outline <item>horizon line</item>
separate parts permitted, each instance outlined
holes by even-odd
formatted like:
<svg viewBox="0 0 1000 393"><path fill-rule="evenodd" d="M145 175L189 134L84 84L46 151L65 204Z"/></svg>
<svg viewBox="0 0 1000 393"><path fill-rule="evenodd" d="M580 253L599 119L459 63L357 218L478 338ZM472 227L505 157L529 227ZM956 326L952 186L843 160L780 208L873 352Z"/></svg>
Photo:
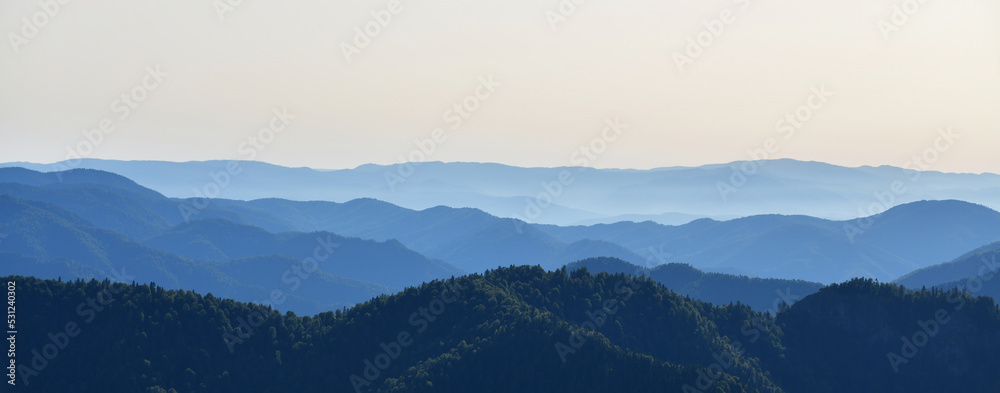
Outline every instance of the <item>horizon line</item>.
<svg viewBox="0 0 1000 393"><path fill-rule="evenodd" d="M790 158L782 158L751 160L739 160L721 163L710 163L692 166L684 165L655 167L651 168L618 168L612 167L602 168L590 166L524 166L495 162L457 161L419 161L388 164L368 163L360 164L353 167L333 168L324 168L305 166L291 166L259 160L238 160L216 159L178 161L167 160L137 159L132 160L126 159L80 158L79 159L55 161L50 163L19 161L0 162L0 165L9 166L20 164L39 165L61 165L75 169L79 165L65 165L69 161L82 160L113 162L146 162L180 164L219 162L242 162L263 164L290 169L307 169L321 172L351 170L356 170L366 166L393 167L400 165L445 164L464 164L495 165L513 168L528 169L541 169L582 168L605 171L633 171L637 172L669 170L694 169L712 167L721 167L750 162L791 162L811 164L819 164L848 169L879 168L892 168L907 171L962 175L1000 175L996 172L956 172L937 170L926 170L907 168L888 164L851 166L831 163L821 161Z"/></svg>

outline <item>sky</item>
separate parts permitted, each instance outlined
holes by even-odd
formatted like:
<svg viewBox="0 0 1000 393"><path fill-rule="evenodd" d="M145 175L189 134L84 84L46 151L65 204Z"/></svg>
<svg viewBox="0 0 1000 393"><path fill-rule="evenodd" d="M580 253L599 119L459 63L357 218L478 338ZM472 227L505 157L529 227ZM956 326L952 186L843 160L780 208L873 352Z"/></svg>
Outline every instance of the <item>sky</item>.
<svg viewBox="0 0 1000 393"><path fill-rule="evenodd" d="M926 169L954 172L1000 172L1000 3L994 0L843 0L666 0L302 1L221 0L123 1L0 1L0 110L0 161L54 162L76 157L168 161L251 159L282 165L333 169L408 161L472 161L548 167L571 165L638 169L720 163L766 157L821 161L845 166L878 165L905 166L916 155L924 158Z"/></svg>

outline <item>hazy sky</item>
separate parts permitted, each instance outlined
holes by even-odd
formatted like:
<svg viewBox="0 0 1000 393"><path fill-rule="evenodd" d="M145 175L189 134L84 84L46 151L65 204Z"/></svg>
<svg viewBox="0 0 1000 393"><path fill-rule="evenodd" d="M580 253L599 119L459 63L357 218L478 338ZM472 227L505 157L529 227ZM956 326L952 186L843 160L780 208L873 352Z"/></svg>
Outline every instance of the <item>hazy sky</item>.
<svg viewBox="0 0 1000 393"><path fill-rule="evenodd" d="M932 169L947 171L1000 172L1000 3L995 0L900 1L878 0L683 0L590 0L571 9L557 1L402 0L387 12L391 2L360 0L278 2L261 0L71 1L67 3L9 0L0 2L0 30L7 38L0 51L0 161L54 162L67 158L67 146L86 158L163 160L254 159L283 165L341 169L365 163L394 163L418 150L413 140L432 138L434 128L442 128L427 160L499 162L523 166L579 165L581 145L606 150L585 160L590 166L639 168L716 163L748 159L747 150L763 147L769 138L776 138L770 155L848 165L902 165L912 156L934 146L940 128L950 127L962 137L947 144ZM346 59L344 48L375 18L371 12L392 17L366 45ZM282 129L285 120L271 118L283 108L295 117L267 143L249 144L270 123ZM103 120L112 133L91 132L94 145L80 131L99 128ZM781 118L800 116L793 136ZM616 131L601 132L615 118L628 126ZM167 75L159 84L148 72L158 69ZM693 54L679 69L675 54L686 55ZM809 99L820 88L833 96ZM709 44L690 49L688 38ZM497 86L478 87L491 77ZM131 106L119 96L131 93Z"/></svg>

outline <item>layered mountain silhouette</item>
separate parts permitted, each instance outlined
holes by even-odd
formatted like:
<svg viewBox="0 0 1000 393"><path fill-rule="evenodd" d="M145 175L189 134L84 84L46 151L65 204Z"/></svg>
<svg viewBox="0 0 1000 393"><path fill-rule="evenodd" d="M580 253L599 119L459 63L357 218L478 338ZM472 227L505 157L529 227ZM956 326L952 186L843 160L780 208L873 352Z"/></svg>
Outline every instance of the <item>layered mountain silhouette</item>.
<svg viewBox="0 0 1000 393"><path fill-rule="evenodd" d="M301 233L297 232L274 234L253 226L237 224L223 219L206 219L181 224L163 231L145 240L147 245L192 259L218 262L264 255L283 255L299 260L310 258L320 259L321 268L328 273L380 283L395 288L402 288L438 278L461 274L462 270L443 262L429 259L407 248L397 241L389 240L381 242L344 237L328 232Z"/></svg>
<svg viewBox="0 0 1000 393"><path fill-rule="evenodd" d="M686 264L673 263L661 265L650 268L634 265L616 258L601 258L584 259L567 265L567 270L573 271L584 268L593 273L625 274L648 277L679 294L716 305L739 303L748 305L758 312L776 312L785 304L789 305L802 298L818 291L824 285L817 283L795 280L765 279L716 273L706 273Z"/></svg>
<svg viewBox="0 0 1000 393"><path fill-rule="evenodd" d="M526 223L519 220L496 217L477 209L438 207L417 211L368 198L341 203L317 201L301 202L270 198L250 201L201 198L170 199L111 173L82 170L47 175L16 168L0 168L0 192L27 200L36 200L59 206L102 228L123 234L133 240L194 259L220 260L272 253L301 256L309 247L287 250L287 233L329 232L343 236L400 244L426 257L423 264L439 264L437 273L409 277L423 279L460 272L474 272L509 264L511 259L525 265L539 265L550 270L583 258L611 256L643 267L678 261L703 270L769 278L800 279L827 284L856 277L872 277L889 282L913 271L955 258L969 250L1000 239L1000 214L983 206L957 201L923 201L899 206L874 216L848 221L833 221L804 216L761 215L726 221L703 219L679 226L668 226L651 222L632 222L564 227ZM242 240L242 246L234 246L242 235L247 239L270 239L259 243ZM59 177L86 181L58 183ZM383 284L398 288L399 281Z"/></svg>
<svg viewBox="0 0 1000 393"><path fill-rule="evenodd" d="M16 283L19 310L46 310L17 314L20 327L17 373L25 391L132 391L149 392L306 391L407 392L435 391L538 392L586 391L751 392L832 392L877 390L890 392L995 391L1000 389L995 352L1000 349L1000 315L994 298L999 297L1000 213L980 204L945 199L903 203L862 218L838 221L802 215L753 215L724 221L704 218L673 226L650 221L566 226L531 223L469 207L429 206L418 210L371 198L301 201L278 198L282 185L316 180L312 189L295 188L309 195L329 192L330 172L247 163L243 186L232 173L225 188L235 194L260 192L269 180L276 191L262 199L243 200L172 194L171 187L190 187L192 179L175 177L179 167L196 180L207 163L95 162L136 171L162 170L161 177L150 183L91 168L45 173L19 168L0 168L0 255L5 281ZM408 203L420 204L450 192L479 204L517 201L504 179L512 173L543 185L552 170L427 163L424 172L397 185ZM731 170L726 166L642 171L580 170L575 184L599 200L619 192L643 197L633 201L639 208L669 187L705 181L699 174ZM797 191L795 198L847 198L837 187L856 182L873 185L902 173L893 168L843 168L814 163L771 161L754 183L809 182L807 172L825 180ZM344 196L375 186L369 177L394 167L366 166L334 174ZM949 184L955 195L990 176L918 173L931 184ZM568 193L555 210L569 217L588 210ZM498 179L495 185L457 169L481 171ZM605 189L583 181L588 176L610 183ZM690 197L693 189L680 187L671 192ZM762 192L747 184L739 196ZM598 215L636 214L609 209Z"/></svg>
<svg viewBox="0 0 1000 393"><path fill-rule="evenodd" d="M0 232L6 235L0 243L0 253L8 272L45 278L110 278L155 282L170 288L188 288L254 302L271 302L271 293L278 289L288 299L280 308L312 312L347 306L412 285L457 274L461 271L440 261L433 261L394 242L380 242L342 237L328 233L303 233L281 237L257 229L219 220L196 221L185 227L172 227L147 241L151 246L104 228L100 228L68 211L43 202L23 200L0 194ZM234 251L247 244L276 248L258 254ZM259 243L247 234L261 232L272 244ZM318 250L328 257L309 264L306 259ZM191 236L171 242L163 240L179 233ZM203 227L198 233L182 232L192 226ZM220 249L229 250L232 255L220 255ZM234 229L226 233L221 228Z"/></svg>
<svg viewBox="0 0 1000 393"><path fill-rule="evenodd" d="M932 287L937 286L944 287L948 284L978 277L982 281L992 281L995 275L1000 272L1000 264L997 260L997 256L1000 255L1000 242L995 242L975 249L948 262L920 269L899 278L894 282L910 288Z"/></svg>
<svg viewBox="0 0 1000 393"><path fill-rule="evenodd" d="M878 215L850 221L832 221L803 216L763 215L721 222L705 219L675 227L659 225L651 222L606 224L589 226L563 227L544 225L539 228L565 241L584 239L600 239L620 244L633 250L652 250L670 256L671 261L687 263L699 268L729 271L765 277L808 280L827 283L858 277L872 277L890 281L914 270L948 260L981 245L1000 239L1000 213L982 206L959 201L922 201L896 207Z"/></svg>
<svg viewBox="0 0 1000 393"><path fill-rule="evenodd" d="M635 170L601 169L574 167L548 168L524 168L488 163L412 163L393 165L363 165L353 169L329 170L284 167L257 162L236 161L169 162L84 159L51 164L3 163L41 171L61 171L71 168L98 169L118 173L171 197L201 197L215 186L223 186L217 197L245 200L275 197L292 200L345 201L362 198L373 198L418 211L440 205L476 208L499 217L517 218L531 222L565 225L617 222L624 217L636 221L649 220L678 225L699 217L722 219L763 214L805 215L835 219L847 219L874 214L896 205L923 200L962 200L1000 210L1000 176L993 174L957 174L911 170L889 166L848 168L816 162L805 162L786 159L736 162L729 164ZM535 212L530 206L541 201L546 207ZM565 173L572 177L568 184L558 181Z"/></svg>

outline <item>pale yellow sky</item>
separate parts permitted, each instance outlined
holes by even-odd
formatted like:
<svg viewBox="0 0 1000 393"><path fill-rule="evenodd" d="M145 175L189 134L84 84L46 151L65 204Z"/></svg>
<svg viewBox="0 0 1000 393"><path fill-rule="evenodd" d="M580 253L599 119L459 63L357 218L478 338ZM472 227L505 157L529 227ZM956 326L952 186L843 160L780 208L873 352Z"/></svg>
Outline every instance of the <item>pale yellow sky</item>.
<svg viewBox="0 0 1000 393"><path fill-rule="evenodd" d="M348 61L342 47L389 5L389 1L243 1L221 16L213 4L239 3L235 0L37 2L0 1L0 30L7 39L0 51L0 161L54 162L67 158L67 148L90 158L171 160L254 159L283 165L341 169L367 163L392 164L418 150L413 140L431 138L436 127L446 136L425 159L437 161L490 161L522 166L574 165L573 152L600 139L607 119L619 118L626 126L588 166L641 168L718 163L751 158L746 154L774 136L780 146L770 157L823 161L843 165L900 165L933 145L939 128L951 127L960 135L931 170L1000 173L1000 3L993 0L926 1L897 20L886 39L879 22L892 23L893 6L905 7L908 1L842 0L585 1L552 28L546 13L558 9L560 1L400 0L387 25ZM293 115L284 130L249 153L246 143L283 108ZM674 53L685 54L689 40L712 36L710 43L680 71ZM808 117L789 139L778 128L780 119L797 113ZM115 130L93 144L80 131L99 128L103 118ZM815 88L831 93L819 107L804 111ZM125 92L144 99L132 108L115 99ZM168 75L156 86L147 69L157 69ZM453 107L464 103L476 108L462 116ZM478 87L491 77L497 85Z"/></svg>

